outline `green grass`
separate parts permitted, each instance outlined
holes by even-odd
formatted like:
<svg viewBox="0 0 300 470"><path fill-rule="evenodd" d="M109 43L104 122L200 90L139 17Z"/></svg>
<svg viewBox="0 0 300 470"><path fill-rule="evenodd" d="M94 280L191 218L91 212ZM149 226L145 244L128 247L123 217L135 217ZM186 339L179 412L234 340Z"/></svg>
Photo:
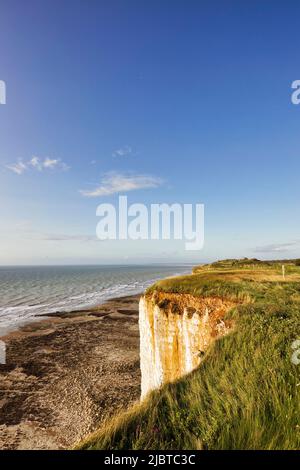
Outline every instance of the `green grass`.
<svg viewBox="0 0 300 470"><path fill-rule="evenodd" d="M299 266L300 264L300 259L288 259L268 261L262 261L256 258L245 258L241 259L228 259L217 261L213 263L196 266L192 269L194 273L200 272L204 270L219 269L235 269L239 268L246 269L257 269L262 267L265 269L269 268L270 269L281 269L283 264L288 267Z"/></svg>
<svg viewBox="0 0 300 470"><path fill-rule="evenodd" d="M269 271L269 266L262 266L266 270L249 277L245 276L245 271L234 269L228 274L228 264L221 275L219 266L207 274L197 274L161 281L150 288L149 293L154 291L186 293L202 296L214 296L239 299L244 302L229 312L228 316L234 319L236 326L234 333L219 340L209 349L201 366L188 376L175 383L166 385L161 389L151 393L143 403L137 405L106 423L95 433L76 447L82 449L238 449L300 449L300 367L291 363L291 343L300 337L300 282L295 280L300 273L300 268L293 265L285 281L277 281L279 267L275 263ZM272 280L268 280L267 271Z"/></svg>

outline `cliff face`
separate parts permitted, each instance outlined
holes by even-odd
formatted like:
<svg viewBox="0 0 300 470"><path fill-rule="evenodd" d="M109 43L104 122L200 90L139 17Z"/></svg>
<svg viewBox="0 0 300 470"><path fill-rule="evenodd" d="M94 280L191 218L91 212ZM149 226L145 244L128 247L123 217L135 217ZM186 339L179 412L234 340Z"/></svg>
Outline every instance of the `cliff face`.
<svg viewBox="0 0 300 470"><path fill-rule="evenodd" d="M141 373L142 377L141 394L142 399L150 391L159 387L164 383L173 381L192 371L199 365L207 349L215 339L228 333L232 325L223 319L226 312L236 304L217 298L201 298L186 294L155 293L141 297L139 307L140 349Z"/></svg>

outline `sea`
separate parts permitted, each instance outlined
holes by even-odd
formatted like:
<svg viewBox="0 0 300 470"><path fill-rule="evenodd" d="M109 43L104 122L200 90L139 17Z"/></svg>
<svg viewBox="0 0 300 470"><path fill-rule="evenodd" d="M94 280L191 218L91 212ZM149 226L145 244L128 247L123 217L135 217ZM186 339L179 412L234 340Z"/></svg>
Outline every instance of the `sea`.
<svg viewBox="0 0 300 470"><path fill-rule="evenodd" d="M116 266L34 266L10 267L0 267L0 337L30 322L39 319L41 315L49 313L70 311L99 305L109 299L142 292L155 281L159 279L191 272L191 265L172 265L126 266L122 265Z"/></svg>

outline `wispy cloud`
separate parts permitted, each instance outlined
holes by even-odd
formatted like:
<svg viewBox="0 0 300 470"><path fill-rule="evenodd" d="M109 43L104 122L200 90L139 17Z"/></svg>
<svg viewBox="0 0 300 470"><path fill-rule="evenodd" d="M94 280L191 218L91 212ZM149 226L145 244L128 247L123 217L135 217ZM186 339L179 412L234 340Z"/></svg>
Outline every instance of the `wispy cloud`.
<svg viewBox="0 0 300 470"><path fill-rule="evenodd" d="M41 158L34 155L30 160L26 161L20 160L17 162L12 164L6 165L7 169L19 175L23 174L26 171L31 169L32 170L40 171L47 170L59 170L63 171L69 169L69 166L60 159L55 159L47 157L45 158Z"/></svg>
<svg viewBox="0 0 300 470"><path fill-rule="evenodd" d="M25 220L20 220L13 223L7 227L7 222L3 228L8 229L10 234L13 234L24 239L38 241L46 241L63 242L67 241L82 242L98 242L99 240L96 235L77 233L72 233L74 234L60 232L60 233L47 232L43 232L37 229L35 229L32 221L24 219ZM2 235L4 230L1 228L0 232L0 236Z"/></svg>
<svg viewBox="0 0 300 470"><path fill-rule="evenodd" d="M135 174L122 174L120 173L112 172L104 175L101 180L99 186L91 190L80 190L80 192L83 196L88 197L109 196L118 193L131 191L140 189L155 188L161 185L163 181L161 178L149 175Z"/></svg>
<svg viewBox="0 0 300 470"><path fill-rule="evenodd" d="M75 234L76 235L62 234L45 234L41 236L42 241L43 240L50 241L78 241L83 242L98 241L97 237L96 236Z"/></svg>
<svg viewBox="0 0 300 470"><path fill-rule="evenodd" d="M261 246L256 247L254 251L257 253L272 253L287 252L292 250L300 246L300 240L296 240L294 241L285 243L273 244L272 244Z"/></svg>
<svg viewBox="0 0 300 470"><path fill-rule="evenodd" d="M6 168L15 173L19 175L21 175L27 168L26 164L21 161L17 162L10 165L6 165Z"/></svg>
<svg viewBox="0 0 300 470"><path fill-rule="evenodd" d="M115 150L112 154L113 157L124 157L129 155L132 154L132 148L130 146L126 145L120 148Z"/></svg>
<svg viewBox="0 0 300 470"><path fill-rule="evenodd" d="M28 163L28 165L30 165L34 168L35 168L40 171L41 171L43 166L42 167L42 163L41 163L39 158L35 156L33 156L31 160Z"/></svg>

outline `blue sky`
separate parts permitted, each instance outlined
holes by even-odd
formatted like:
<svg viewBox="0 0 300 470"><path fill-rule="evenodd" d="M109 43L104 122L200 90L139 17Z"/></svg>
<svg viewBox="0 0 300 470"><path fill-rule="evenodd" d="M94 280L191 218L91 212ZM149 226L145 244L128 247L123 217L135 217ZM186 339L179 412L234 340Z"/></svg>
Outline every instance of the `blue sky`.
<svg viewBox="0 0 300 470"><path fill-rule="evenodd" d="M0 106L0 264L198 262L226 257L254 256L262 258L300 257L299 180L300 161L299 152L300 107L291 104L291 83L300 78L300 59L298 51L300 23L300 7L297 1L202 1L68 0L2 0L0 24L0 77L7 85L7 103ZM94 241L97 220L95 207L102 202L117 203L119 193L87 197L82 191L93 192L102 185L116 182L112 179L134 181L136 189L128 192L128 202L205 203L205 244L202 252L185 252L183 242L149 241Z"/></svg>

